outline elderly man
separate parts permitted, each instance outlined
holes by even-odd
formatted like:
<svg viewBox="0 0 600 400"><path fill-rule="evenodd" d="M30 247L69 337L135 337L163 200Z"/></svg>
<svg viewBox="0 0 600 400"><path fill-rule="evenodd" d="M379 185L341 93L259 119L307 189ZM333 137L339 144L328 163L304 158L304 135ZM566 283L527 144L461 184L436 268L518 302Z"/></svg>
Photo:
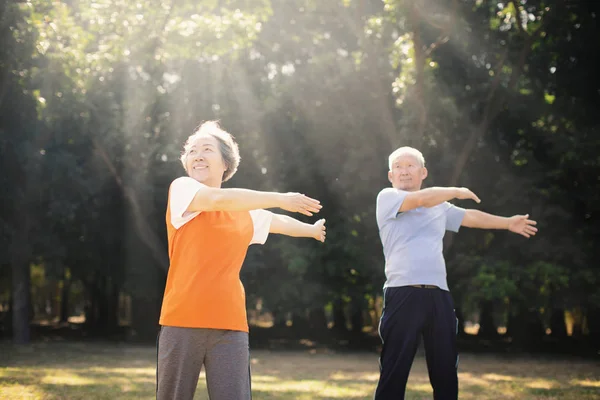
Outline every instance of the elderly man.
<svg viewBox="0 0 600 400"><path fill-rule="evenodd" d="M537 233L536 222L529 219L527 215L517 215L507 218L489 214L476 210L459 208L447 202L453 199L468 199L480 202L479 198L467 188L437 187L421 189L422 183L428 174L423 155L415 148L401 147L389 155L389 167L388 178L393 187L384 189L378 194L376 216L385 257L384 309L380 320L379 331L383 344L380 360L380 377L375 395L376 400L395 400L404 398L409 372L421 338L423 337L430 380L436 400L458 398L458 355L456 343L457 325L453 302L446 280L446 268L442 252L443 246L442 240L446 230L457 232L461 226L488 229L505 229L529 238Z"/></svg>

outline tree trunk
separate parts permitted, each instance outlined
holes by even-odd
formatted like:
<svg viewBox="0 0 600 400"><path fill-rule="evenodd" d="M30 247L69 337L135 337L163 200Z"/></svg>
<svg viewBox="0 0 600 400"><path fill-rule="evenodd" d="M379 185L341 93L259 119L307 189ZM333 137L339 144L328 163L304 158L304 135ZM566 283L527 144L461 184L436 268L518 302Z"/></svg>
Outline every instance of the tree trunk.
<svg viewBox="0 0 600 400"><path fill-rule="evenodd" d="M13 303L14 305L12 294L12 288L9 293L9 297L8 302L9 303L5 305L9 308L8 309L4 317L3 322L4 324L3 329L7 336L10 336L13 331Z"/></svg>
<svg viewBox="0 0 600 400"><path fill-rule="evenodd" d="M352 333L361 333L364 325L363 310L363 303L362 299L358 298L353 298L351 305L351 317Z"/></svg>
<svg viewBox="0 0 600 400"><path fill-rule="evenodd" d="M456 317L458 320L458 329L457 336L461 337L465 334L464 327L464 318L461 307L456 307L455 312Z"/></svg>
<svg viewBox="0 0 600 400"><path fill-rule="evenodd" d="M590 341L590 345L591 343L593 349L597 351L600 350L600 307L591 307L588 311L587 317L589 333Z"/></svg>
<svg viewBox="0 0 600 400"><path fill-rule="evenodd" d="M333 303L333 320L334 324L333 326L335 330L343 331L347 331L346 322L346 318L344 312L344 305L341 299L336 299Z"/></svg>
<svg viewBox="0 0 600 400"><path fill-rule="evenodd" d="M273 317L273 326L276 327L286 327L287 321L286 312L281 309L276 309L271 312Z"/></svg>
<svg viewBox="0 0 600 400"><path fill-rule="evenodd" d="M12 326L13 340L15 344L28 344L31 338L30 329L30 308L31 304L30 283L30 270L27 256L13 257L12 264L12 297L13 301L11 309L12 313Z"/></svg>
<svg viewBox="0 0 600 400"><path fill-rule="evenodd" d="M314 307L309 312L309 323L310 329L321 332L327 330L327 322L324 307Z"/></svg>
<svg viewBox="0 0 600 400"><path fill-rule="evenodd" d="M11 254L10 258L12 274L12 326L13 340L15 344L29 344L31 337L30 329L31 311L30 274L30 260L31 248L29 235L32 223L30 215L20 206L20 220L17 231L14 237L10 249Z"/></svg>
<svg viewBox="0 0 600 400"><path fill-rule="evenodd" d="M306 311L294 311L292 314L292 325L294 332L305 333L309 331L309 323Z"/></svg>
<svg viewBox="0 0 600 400"><path fill-rule="evenodd" d="M495 339L498 335L497 328L495 324L493 316L494 310L494 306L492 301L487 300L481 303L480 319L479 324L480 326L478 334L479 337L487 339Z"/></svg>
<svg viewBox="0 0 600 400"><path fill-rule="evenodd" d="M149 342L155 342L159 331L160 301L157 297L152 297L132 296L132 325L134 338L136 341Z"/></svg>
<svg viewBox="0 0 600 400"><path fill-rule="evenodd" d="M106 277L102 277L101 279L96 281L100 284L94 288L95 298L95 304L97 312L97 320L95 321L94 328L95 333L103 335L109 335L116 332L118 324L118 291L114 285L110 283Z"/></svg>
<svg viewBox="0 0 600 400"><path fill-rule="evenodd" d="M97 326L98 315L97 308L97 298L96 289L94 284L87 284L86 287L87 297L88 297L84 311L85 315L85 325L87 329L93 332Z"/></svg>
<svg viewBox="0 0 600 400"><path fill-rule="evenodd" d="M539 313L535 310L527 310L523 304L519 304L514 307L513 308L508 321L507 334L512 338L515 345L526 349L531 349L535 347L540 343L543 336L545 334Z"/></svg>
<svg viewBox="0 0 600 400"><path fill-rule="evenodd" d="M119 317L118 313L119 307L119 288L113 284L107 285L106 298L106 323L105 332L108 334L112 334L118 331L119 325Z"/></svg>
<svg viewBox="0 0 600 400"><path fill-rule="evenodd" d="M103 335L107 333L107 322L108 316L107 307L106 284L106 277L101 278L96 280L97 284L94 289L95 297L96 319L94 327L94 333L97 334Z"/></svg>
<svg viewBox="0 0 600 400"><path fill-rule="evenodd" d="M550 322L551 336L555 338L560 340L564 340L567 336L567 331L565 319L565 310L562 308L553 308L551 312Z"/></svg>
<svg viewBox="0 0 600 400"><path fill-rule="evenodd" d="M68 322L69 314L70 314L69 309L69 305L70 285L71 283L67 273L67 269L66 266L63 270L63 276L62 283L63 283L61 291L60 316L60 322L64 323Z"/></svg>
<svg viewBox="0 0 600 400"><path fill-rule="evenodd" d="M534 309L530 309L527 314L527 321L526 330L527 334L526 339L527 346L530 348L536 347L542 343L543 338L545 335L545 331L543 323L540 315L538 311Z"/></svg>
<svg viewBox="0 0 600 400"><path fill-rule="evenodd" d="M507 336L511 337L514 343L519 343L523 341L525 327L526 325L526 319L520 304L510 303L509 314L507 325Z"/></svg>

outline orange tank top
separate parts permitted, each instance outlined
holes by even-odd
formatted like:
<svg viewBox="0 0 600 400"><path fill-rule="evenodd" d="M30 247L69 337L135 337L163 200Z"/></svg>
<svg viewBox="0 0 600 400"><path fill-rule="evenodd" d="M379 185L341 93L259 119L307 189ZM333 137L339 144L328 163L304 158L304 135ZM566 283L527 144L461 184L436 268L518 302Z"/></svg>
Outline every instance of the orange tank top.
<svg viewBox="0 0 600 400"><path fill-rule="evenodd" d="M201 213L177 229L171 223L170 204L167 204L166 220L170 263L159 322L162 326L222 329L248 332L245 298L245 292L239 277L241 268L254 232L253 221L248 211L232 212L217 211Z"/></svg>

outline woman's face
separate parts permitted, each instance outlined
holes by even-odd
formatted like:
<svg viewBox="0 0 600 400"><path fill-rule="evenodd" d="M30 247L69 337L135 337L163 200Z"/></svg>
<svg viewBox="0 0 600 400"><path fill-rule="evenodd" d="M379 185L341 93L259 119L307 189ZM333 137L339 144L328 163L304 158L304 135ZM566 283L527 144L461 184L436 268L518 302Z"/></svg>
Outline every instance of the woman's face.
<svg viewBox="0 0 600 400"><path fill-rule="evenodd" d="M220 150L218 141L214 136L207 135L198 137L195 141L188 149L186 155L186 170L189 176L208 186L217 187L221 186L223 175L226 169L223 160Z"/></svg>

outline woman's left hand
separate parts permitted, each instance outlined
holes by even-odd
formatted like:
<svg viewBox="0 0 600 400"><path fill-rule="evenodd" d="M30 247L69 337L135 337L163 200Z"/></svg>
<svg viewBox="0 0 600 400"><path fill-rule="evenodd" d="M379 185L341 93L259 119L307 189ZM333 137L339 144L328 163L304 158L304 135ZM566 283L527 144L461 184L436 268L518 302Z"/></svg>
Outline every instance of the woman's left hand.
<svg viewBox="0 0 600 400"><path fill-rule="evenodd" d="M325 219L320 219L313 224L314 229L314 233L313 237L317 240L323 242L325 241L326 234Z"/></svg>

